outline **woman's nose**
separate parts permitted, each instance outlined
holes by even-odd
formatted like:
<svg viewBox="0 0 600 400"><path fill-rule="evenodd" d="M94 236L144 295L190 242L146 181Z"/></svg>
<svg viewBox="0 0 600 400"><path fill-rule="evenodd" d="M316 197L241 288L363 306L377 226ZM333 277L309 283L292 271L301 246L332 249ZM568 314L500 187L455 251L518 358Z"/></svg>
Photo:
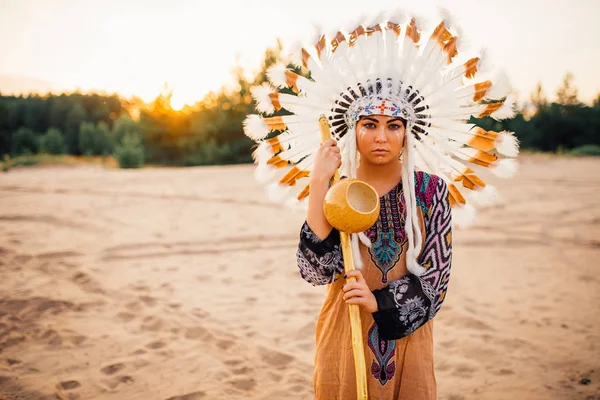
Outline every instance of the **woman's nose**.
<svg viewBox="0 0 600 400"><path fill-rule="evenodd" d="M380 126L377 130L375 137L375 141L380 142L385 142L387 138L386 137L385 128L384 126Z"/></svg>

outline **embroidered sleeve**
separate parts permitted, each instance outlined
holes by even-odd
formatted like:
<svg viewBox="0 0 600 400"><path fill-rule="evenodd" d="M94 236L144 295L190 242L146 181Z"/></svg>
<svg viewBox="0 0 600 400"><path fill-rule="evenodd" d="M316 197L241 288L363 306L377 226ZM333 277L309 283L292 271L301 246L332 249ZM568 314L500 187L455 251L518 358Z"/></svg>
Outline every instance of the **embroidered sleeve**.
<svg viewBox="0 0 600 400"><path fill-rule="evenodd" d="M302 227L300 234L300 240L296 255L297 257L297 262L302 278L313 285L323 285L331 283L335 281L344 268L340 240L339 232L334 228L327 238L323 240L317 237L305 221Z"/></svg>
<svg viewBox="0 0 600 400"><path fill-rule="evenodd" d="M451 211L448 196L448 189L446 184L443 180L436 177L435 189L425 217L426 236L423 249L418 261L427 270L420 278L410 273L382 289L373 291L378 305L378 311L372 314L378 326L380 338L387 340L400 339L410 334L434 317L439 310L445 298L450 274L452 241Z"/></svg>

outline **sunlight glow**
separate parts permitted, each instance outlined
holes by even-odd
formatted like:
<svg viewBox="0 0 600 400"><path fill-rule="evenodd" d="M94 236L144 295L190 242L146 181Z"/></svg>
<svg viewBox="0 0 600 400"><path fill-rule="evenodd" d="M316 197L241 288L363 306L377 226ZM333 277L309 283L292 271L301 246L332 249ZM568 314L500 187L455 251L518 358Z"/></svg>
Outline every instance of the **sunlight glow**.
<svg viewBox="0 0 600 400"><path fill-rule="evenodd" d="M188 104L182 96L180 91L176 91L174 90L171 98L170 99L170 105L173 110L178 111L179 111L184 108Z"/></svg>

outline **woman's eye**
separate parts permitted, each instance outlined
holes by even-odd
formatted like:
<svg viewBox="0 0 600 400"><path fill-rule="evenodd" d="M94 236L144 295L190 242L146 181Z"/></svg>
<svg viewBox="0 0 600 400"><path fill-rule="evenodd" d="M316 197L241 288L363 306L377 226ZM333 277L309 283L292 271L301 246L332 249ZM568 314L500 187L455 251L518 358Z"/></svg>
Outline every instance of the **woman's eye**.
<svg viewBox="0 0 600 400"><path fill-rule="evenodd" d="M365 123L364 126L365 128L370 129L374 129L376 127L374 123L368 122L370 123Z"/></svg>
<svg viewBox="0 0 600 400"><path fill-rule="evenodd" d="M390 128L388 129L395 130L400 129L400 125L396 124L391 124L387 126Z"/></svg>

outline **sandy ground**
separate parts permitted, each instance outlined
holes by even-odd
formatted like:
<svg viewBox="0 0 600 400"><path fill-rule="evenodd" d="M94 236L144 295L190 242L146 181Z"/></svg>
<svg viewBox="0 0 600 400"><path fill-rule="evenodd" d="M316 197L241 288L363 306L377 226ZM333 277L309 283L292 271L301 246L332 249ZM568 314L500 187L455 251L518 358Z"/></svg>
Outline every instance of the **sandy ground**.
<svg viewBox="0 0 600 400"><path fill-rule="evenodd" d="M312 395L312 370L315 322L325 291L301 281L294 261L298 232L303 216L272 206L264 201L263 189L252 180L252 166L124 171L87 166L14 169L0 176L0 399L132 399L183 400L210 399L310 399ZM600 399L600 159L577 159L530 155L521 157L522 171L511 181L492 180L508 203L482 212L475 227L454 233L453 275L447 300L436 320L436 369L440 399Z"/></svg>

